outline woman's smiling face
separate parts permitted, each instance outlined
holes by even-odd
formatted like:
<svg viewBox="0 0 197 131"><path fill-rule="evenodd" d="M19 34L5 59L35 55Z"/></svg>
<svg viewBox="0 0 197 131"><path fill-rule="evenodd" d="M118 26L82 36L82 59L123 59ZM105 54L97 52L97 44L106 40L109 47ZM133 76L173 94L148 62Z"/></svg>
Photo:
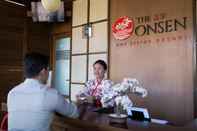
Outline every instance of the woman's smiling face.
<svg viewBox="0 0 197 131"><path fill-rule="evenodd" d="M103 79L106 71L105 70L103 66L101 64L97 63L93 65L94 75L96 79Z"/></svg>

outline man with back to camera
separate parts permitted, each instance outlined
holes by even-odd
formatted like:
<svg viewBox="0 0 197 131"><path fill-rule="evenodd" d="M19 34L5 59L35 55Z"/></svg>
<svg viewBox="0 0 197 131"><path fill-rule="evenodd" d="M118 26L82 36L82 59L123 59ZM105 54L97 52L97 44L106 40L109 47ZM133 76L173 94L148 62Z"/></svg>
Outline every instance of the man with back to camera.
<svg viewBox="0 0 197 131"><path fill-rule="evenodd" d="M18 85L9 92L7 101L8 109L8 127L9 131L49 131L53 116L53 113L56 112L63 115L74 118L78 117L79 115L77 108L74 104L67 102L62 95L61 95L53 88L49 88L45 85L48 78L49 72L48 68L49 62L48 57L44 55L37 53L30 53L25 56L24 61L24 73L26 78L25 81Z"/></svg>

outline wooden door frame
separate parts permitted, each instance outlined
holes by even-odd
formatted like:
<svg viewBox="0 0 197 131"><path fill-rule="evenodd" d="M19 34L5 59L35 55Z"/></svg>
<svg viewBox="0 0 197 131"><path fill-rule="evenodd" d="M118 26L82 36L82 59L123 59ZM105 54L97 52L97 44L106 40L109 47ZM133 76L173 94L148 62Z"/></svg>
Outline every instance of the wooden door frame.
<svg viewBox="0 0 197 131"><path fill-rule="evenodd" d="M196 65L197 59L197 54L196 50L197 46L197 35L196 37L197 33L197 28L196 30L197 24L196 26L197 22L196 14L197 16L196 12L197 14L197 9L196 4L197 6L197 0L193 0L192 4L193 6L193 62L194 60L193 65L193 76L194 84L193 88L194 94L193 92L194 96L194 116L196 119L197 115L197 103L196 105L197 99L197 86L196 88L197 84L197 69L196 71L197 67L197 63Z"/></svg>
<svg viewBox="0 0 197 131"><path fill-rule="evenodd" d="M69 85L69 95L64 97L67 98L70 100L71 100L71 61L72 63L71 59L71 55L72 45L71 33L69 33L63 32L65 33L60 33L52 34L50 48L50 65L53 72L55 69L55 50L56 40L62 38L66 38L66 37L70 38L71 42L70 40L70 48L69 61L70 59L69 68L70 68L69 71L69 82L70 80ZM52 82L54 77L54 73L52 73Z"/></svg>

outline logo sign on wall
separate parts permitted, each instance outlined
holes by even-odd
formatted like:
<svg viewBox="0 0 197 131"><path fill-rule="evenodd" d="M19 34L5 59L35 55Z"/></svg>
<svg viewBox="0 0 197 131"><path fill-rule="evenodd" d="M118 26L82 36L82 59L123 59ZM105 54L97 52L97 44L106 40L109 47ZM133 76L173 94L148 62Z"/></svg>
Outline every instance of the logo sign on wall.
<svg viewBox="0 0 197 131"><path fill-rule="evenodd" d="M131 35L134 29L134 23L132 19L131 20L128 16L124 16L122 17L121 17L115 21L115 22L112 26L112 33L115 38L115 39L119 40L123 40L128 39Z"/></svg>
<svg viewBox="0 0 197 131"><path fill-rule="evenodd" d="M113 37L120 42L115 45L120 46L127 46L125 45L137 46L142 44L144 45L154 43L158 44L165 43L178 43L174 41L182 40L190 38L189 37L184 31L187 29L188 25L188 17L184 16L180 17L176 17L174 18L166 13L158 13L150 16L139 16L133 17L123 16L117 19L112 25L112 31ZM131 37L135 38L128 41L123 41L121 40L126 40L130 37ZM170 32L179 32L179 33L171 35L172 33ZM146 36L146 37L144 37L142 36ZM147 37L147 36L151 36L149 37Z"/></svg>

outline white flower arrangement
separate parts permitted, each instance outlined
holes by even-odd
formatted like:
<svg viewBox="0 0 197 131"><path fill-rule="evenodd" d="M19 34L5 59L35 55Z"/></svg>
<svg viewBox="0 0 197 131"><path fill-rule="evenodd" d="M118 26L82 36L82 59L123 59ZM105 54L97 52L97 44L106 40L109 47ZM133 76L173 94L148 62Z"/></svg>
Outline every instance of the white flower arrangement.
<svg viewBox="0 0 197 131"><path fill-rule="evenodd" d="M111 103L110 101L114 100L116 105L122 105L124 110L127 110L128 108L133 106L133 104L129 97L128 98L128 94L135 93L133 94L137 94L143 97L143 98L147 96L148 93L147 90L140 85L138 80L136 79L128 78L124 78L122 82L117 84L116 84L110 88L104 90L103 96L101 100L103 106L106 107L110 104L107 103Z"/></svg>

